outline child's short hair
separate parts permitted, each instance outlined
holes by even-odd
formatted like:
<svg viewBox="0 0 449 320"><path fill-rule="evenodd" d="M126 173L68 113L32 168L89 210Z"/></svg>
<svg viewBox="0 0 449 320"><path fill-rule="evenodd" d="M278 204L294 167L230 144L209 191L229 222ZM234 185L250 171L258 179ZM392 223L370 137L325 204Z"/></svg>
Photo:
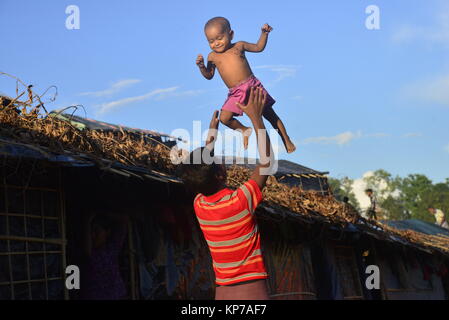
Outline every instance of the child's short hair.
<svg viewBox="0 0 449 320"><path fill-rule="evenodd" d="M211 19L206 22L204 29L205 30L209 27L213 26L218 25L222 27L224 31L228 31L231 30L230 22L225 18L223 17L215 17Z"/></svg>
<svg viewBox="0 0 449 320"><path fill-rule="evenodd" d="M212 152L211 152L206 147L202 147L196 149L190 153L186 160L183 161L178 170L178 175L180 176L187 188L191 190L195 193L201 193L207 196L216 192L216 188L218 183L216 175L219 173L220 168L216 163Z"/></svg>

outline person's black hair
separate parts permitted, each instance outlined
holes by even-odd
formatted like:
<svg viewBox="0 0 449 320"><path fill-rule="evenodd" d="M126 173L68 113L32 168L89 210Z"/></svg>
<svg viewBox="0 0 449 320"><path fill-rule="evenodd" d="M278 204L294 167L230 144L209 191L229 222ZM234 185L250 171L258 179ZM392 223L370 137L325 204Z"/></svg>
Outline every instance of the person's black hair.
<svg viewBox="0 0 449 320"><path fill-rule="evenodd" d="M427 210L428 209L435 209L434 206L428 206Z"/></svg>
<svg viewBox="0 0 449 320"><path fill-rule="evenodd" d="M200 147L191 152L185 161L180 166L178 169L178 174L184 182L185 186L195 194L200 193L207 196L217 192L218 185L220 181L218 180L217 176L220 172L220 167L216 162L213 153L205 147Z"/></svg>
<svg viewBox="0 0 449 320"><path fill-rule="evenodd" d="M365 192L369 192L373 193L373 190L369 188L365 190Z"/></svg>
<svg viewBox="0 0 449 320"><path fill-rule="evenodd" d="M344 198L343 196L343 201L344 203L348 203L349 201L349 199L346 195Z"/></svg>
<svg viewBox="0 0 449 320"><path fill-rule="evenodd" d="M223 31L230 31L231 29L230 23L229 20L223 17L214 17L207 21L207 22L204 27L204 29L205 31L208 27L217 25L221 26Z"/></svg>

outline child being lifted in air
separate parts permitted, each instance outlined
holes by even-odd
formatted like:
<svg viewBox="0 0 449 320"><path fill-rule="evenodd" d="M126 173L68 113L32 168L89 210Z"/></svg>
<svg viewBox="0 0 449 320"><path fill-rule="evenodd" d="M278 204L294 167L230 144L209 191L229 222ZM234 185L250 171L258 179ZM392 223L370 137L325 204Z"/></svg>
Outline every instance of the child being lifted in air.
<svg viewBox="0 0 449 320"><path fill-rule="evenodd" d="M244 149L247 149L249 137L252 133L252 129L243 125L234 117L243 115L243 112L238 105L247 103L250 87L261 87L266 97L266 103L264 108L263 115L279 133L286 149L288 153L294 152L296 148L287 133L282 121L275 112L272 107L275 101L264 88L260 81L254 75L245 56L245 51L252 52L262 52L266 45L268 38L268 34L272 31L272 27L266 24L261 28L262 33L256 45L243 41L232 43L234 33L231 29L229 21L225 18L221 17L216 17L209 20L204 27L206 37L212 50L208 56L207 66L205 66L203 56L199 54L196 61L202 75L208 80L212 79L217 68L224 82L229 89L228 97L221 109L220 120L223 124L234 130L240 131L243 135Z"/></svg>

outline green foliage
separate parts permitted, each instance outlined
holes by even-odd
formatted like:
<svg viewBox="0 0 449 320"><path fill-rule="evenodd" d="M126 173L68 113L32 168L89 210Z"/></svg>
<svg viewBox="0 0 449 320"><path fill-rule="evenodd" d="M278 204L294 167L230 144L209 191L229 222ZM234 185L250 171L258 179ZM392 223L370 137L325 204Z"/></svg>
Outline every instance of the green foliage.
<svg viewBox="0 0 449 320"><path fill-rule="evenodd" d="M353 180L347 177L340 179L330 178L329 176L328 181L335 198L339 201L343 201L344 196L349 198L349 202L354 208L360 212L360 205L353 191L352 190L352 186Z"/></svg>
<svg viewBox="0 0 449 320"><path fill-rule="evenodd" d="M430 206L440 209L446 214L446 219L449 219L449 177L444 182L434 184L429 178L422 174L411 174L405 177L393 176L385 170L376 170L373 175L366 178L367 187L373 189L377 197L378 204L387 218L392 220L419 219L433 223L435 222L433 215L428 212L427 208ZM337 199L340 200L345 196L349 196L351 204L355 204L350 195L355 198L354 194L351 190L352 180L348 178L338 179L330 178L329 182ZM359 208L358 202L356 207Z"/></svg>

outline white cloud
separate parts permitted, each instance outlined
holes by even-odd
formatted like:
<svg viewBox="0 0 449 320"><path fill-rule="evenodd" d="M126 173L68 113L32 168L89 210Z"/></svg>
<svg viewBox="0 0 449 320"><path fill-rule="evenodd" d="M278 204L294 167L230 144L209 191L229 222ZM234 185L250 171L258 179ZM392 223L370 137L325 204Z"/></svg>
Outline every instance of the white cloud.
<svg viewBox="0 0 449 320"><path fill-rule="evenodd" d="M264 69L276 73L277 76L273 83L276 83L281 81L287 78L296 76L297 71L300 67L301 66L293 65L264 65L260 66L257 66L253 68L256 69Z"/></svg>
<svg viewBox="0 0 449 320"><path fill-rule="evenodd" d="M140 82L142 81L138 79L124 79L126 80L121 80L114 83L108 88L104 90L91 92L86 92L79 94L82 95L100 97L112 95L120 91L125 88Z"/></svg>
<svg viewBox="0 0 449 320"><path fill-rule="evenodd" d="M158 94L156 98L155 96L155 100L162 100L168 97L189 97L196 96L204 92L204 90L185 90L187 91L176 92L172 91Z"/></svg>
<svg viewBox="0 0 449 320"><path fill-rule="evenodd" d="M399 44L406 43L416 42L420 45L435 45L442 46L449 50L449 5L445 2L435 15L433 23L426 26L418 25L401 25L392 36L392 41ZM404 87L401 92L401 96L414 101L419 101L427 103L449 106L449 74L441 74L436 76L412 83Z"/></svg>
<svg viewBox="0 0 449 320"><path fill-rule="evenodd" d="M445 151L449 153L449 144L445 146L444 149Z"/></svg>
<svg viewBox="0 0 449 320"><path fill-rule="evenodd" d="M449 106L449 75L442 75L444 76L439 76L432 79L426 79L426 80L414 83L403 88L402 93L404 97L409 99L418 100L428 103L433 103L442 105Z"/></svg>
<svg viewBox="0 0 449 320"><path fill-rule="evenodd" d="M108 112L119 107L133 103L143 101L159 95L167 96L167 94L173 92L179 88L177 87L169 87L171 88L156 89L147 93L143 95L125 98L105 103L98 106L98 113L103 114Z"/></svg>
<svg viewBox="0 0 449 320"><path fill-rule="evenodd" d="M360 205L362 211L362 215L366 217L366 211L370 205L370 201L369 197L365 194L365 190L369 187L368 186L365 179L374 176L374 171L368 171L363 174L361 178L354 179L352 186L352 191ZM384 196L390 195L394 197L400 196L398 190L391 192L385 190L388 188L388 183L385 181L381 181L377 187L379 192L384 192Z"/></svg>
<svg viewBox="0 0 449 320"><path fill-rule="evenodd" d="M380 133L382 132L379 133L367 134L363 136L368 137L380 138L392 136L391 135L386 133Z"/></svg>
<svg viewBox="0 0 449 320"><path fill-rule="evenodd" d="M365 191L367 187L367 185L364 179L369 177L373 175L375 173L372 171L366 171L361 178L355 179L353 180L352 189L353 192L357 200L358 201L363 212L369 207L370 203L369 197L365 195Z"/></svg>
<svg viewBox="0 0 449 320"><path fill-rule="evenodd" d="M188 97L195 96L199 94L204 92L204 90L194 90L178 91L178 85L173 87L156 89L142 95L124 98L109 102L98 105L95 107L98 109L97 113L102 114L106 113L114 109L137 102L144 101L150 99L158 101L171 97Z"/></svg>
<svg viewBox="0 0 449 320"><path fill-rule="evenodd" d="M400 26L392 35L392 41L398 44L407 43L414 41L423 41L432 44L437 44L445 46L449 48L449 7L447 5L440 9L438 14L435 18L435 22L434 25L428 26L404 25Z"/></svg>
<svg viewBox="0 0 449 320"><path fill-rule="evenodd" d="M361 137L363 135L360 131L356 133L350 132L352 131L346 131L348 132L341 133L334 136L328 137L324 136L318 137L313 137L302 140L304 144L314 143L329 144L345 145L349 143L353 140Z"/></svg>
<svg viewBox="0 0 449 320"><path fill-rule="evenodd" d="M356 139L365 138L382 138L391 136L390 134L381 132L377 133L369 134L364 134L360 131L354 132L348 131L332 136L328 136L312 137L302 140L302 144L309 144L313 143L324 144L334 144L342 146L348 144L352 141Z"/></svg>
<svg viewBox="0 0 449 320"><path fill-rule="evenodd" d="M422 135L422 133L416 132L410 132L412 133L407 133L402 136L402 137L407 138L421 137Z"/></svg>

